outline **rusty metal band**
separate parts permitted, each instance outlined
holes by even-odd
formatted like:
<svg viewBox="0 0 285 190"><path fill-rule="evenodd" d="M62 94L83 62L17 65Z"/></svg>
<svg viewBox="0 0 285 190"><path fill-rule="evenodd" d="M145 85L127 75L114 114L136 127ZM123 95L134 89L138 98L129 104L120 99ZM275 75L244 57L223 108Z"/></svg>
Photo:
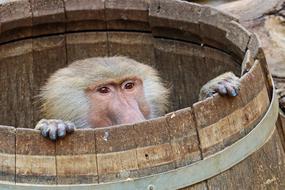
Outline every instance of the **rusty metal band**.
<svg viewBox="0 0 285 190"><path fill-rule="evenodd" d="M278 100L275 91L273 93L272 100L268 109L264 116L254 129L244 137L225 149L219 152L193 164L162 173L139 178L122 181L108 183L96 184L59 185L46 185L24 184L19 184L3 182L0 181L0 189L15 190L92 190L133 190L137 189L148 190L158 190L177 189L193 185L194 184L206 180L230 168L243 160L263 146L270 138L274 131L276 122L278 115Z"/></svg>

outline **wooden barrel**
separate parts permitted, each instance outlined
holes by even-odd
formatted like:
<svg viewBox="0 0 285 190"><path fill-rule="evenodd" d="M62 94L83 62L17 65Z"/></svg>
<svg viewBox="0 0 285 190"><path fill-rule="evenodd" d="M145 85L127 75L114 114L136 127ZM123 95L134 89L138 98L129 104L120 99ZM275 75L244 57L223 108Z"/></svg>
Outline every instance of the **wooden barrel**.
<svg viewBox="0 0 285 190"><path fill-rule="evenodd" d="M275 123L278 111L276 98L264 54L256 36L248 31L233 17L210 7L181 1L145 0L4 0L0 2L0 124L0 189L82 189L146 189L150 190L167 189L201 190L220 189L284 189L285 167L285 158L280 139L275 131ZM97 56L113 56L124 55L157 68L163 78L172 88L170 113L162 117L131 125L125 125L103 128L79 130L63 139L55 142L43 138L38 131L32 129L38 120L42 118L36 98L39 90L51 73L75 60ZM217 95L197 103L199 90L204 83L224 72L231 71L240 76L242 64L248 70L241 78L241 94L233 99Z"/></svg>

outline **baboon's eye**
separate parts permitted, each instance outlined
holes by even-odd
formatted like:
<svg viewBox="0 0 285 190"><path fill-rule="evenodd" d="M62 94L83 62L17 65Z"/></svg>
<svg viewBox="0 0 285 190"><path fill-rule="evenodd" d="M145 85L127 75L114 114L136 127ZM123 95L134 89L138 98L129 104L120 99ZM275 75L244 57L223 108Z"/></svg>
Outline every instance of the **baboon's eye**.
<svg viewBox="0 0 285 190"><path fill-rule="evenodd" d="M128 82L124 84L124 88L130 90L128 89L132 89L135 85L135 83L133 82Z"/></svg>
<svg viewBox="0 0 285 190"><path fill-rule="evenodd" d="M110 88L106 87L100 87L97 91L100 93L105 94L110 92Z"/></svg>

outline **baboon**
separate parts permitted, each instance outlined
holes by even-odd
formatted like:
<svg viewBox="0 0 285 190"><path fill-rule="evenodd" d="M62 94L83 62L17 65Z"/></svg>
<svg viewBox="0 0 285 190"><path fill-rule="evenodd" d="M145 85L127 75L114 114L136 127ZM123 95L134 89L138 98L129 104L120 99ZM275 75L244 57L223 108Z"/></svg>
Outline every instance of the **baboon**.
<svg viewBox="0 0 285 190"><path fill-rule="evenodd" d="M90 58L74 62L67 67L56 71L48 80L46 84L41 90L40 96L42 104L42 111L47 119L43 119L36 125L36 129L40 129L43 136L48 137L52 140L62 137L76 128L87 128L104 127L114 125L132 123L138 122L160 116L166 113L168 105L169 90L162 81L157 71L153 68L126 57L116 56L118 57L104 57ZM222 95L237 96L239 89L239 78L230 72L222 75L210 81L202 87L199 98L203 99L213 95L216 92Z"/></svg>

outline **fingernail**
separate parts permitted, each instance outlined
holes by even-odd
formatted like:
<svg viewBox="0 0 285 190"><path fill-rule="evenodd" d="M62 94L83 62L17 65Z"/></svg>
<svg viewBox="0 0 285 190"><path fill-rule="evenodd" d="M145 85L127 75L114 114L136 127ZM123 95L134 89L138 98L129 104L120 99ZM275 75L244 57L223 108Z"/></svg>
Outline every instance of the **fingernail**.
<svg viewBox="0 0 285 190"><path fill-rule="evenodd" d="M61 137L65 136L65 131L59 131L58 134L59 137Z"/></svg>
<svg viewBox="0 0 285 190"><path fill-rule="evenodd" d="M56 135L50 135L50 139L52 140L56 140Z"/></svg>
<svg viewBox="0 0 285 190"><path fill-rule="evenodd" d="M221 89L221 93L224 94L228 93L227 92L226 88L224 86L219 89Z"/></svg>
<svg viewBox="0 0 285 190"><path fill-rule="evenodd" d="M42 128L41 132L43 136L48 136L49 134L50 129L47 127L43 127L45 128Z"/></svg>
<svg viewBox="0 0 285 190"><path fill-rule="evenodd" d="M46 130L42 130L41 133L44 137L47 137L48 135L48 131Z"/></svg>
<svg viewBox="0 0 285 190"><path fill-rule="evenodd" d="M236 91L232 91L232 96L237 96L237 95Z"/></svg>

